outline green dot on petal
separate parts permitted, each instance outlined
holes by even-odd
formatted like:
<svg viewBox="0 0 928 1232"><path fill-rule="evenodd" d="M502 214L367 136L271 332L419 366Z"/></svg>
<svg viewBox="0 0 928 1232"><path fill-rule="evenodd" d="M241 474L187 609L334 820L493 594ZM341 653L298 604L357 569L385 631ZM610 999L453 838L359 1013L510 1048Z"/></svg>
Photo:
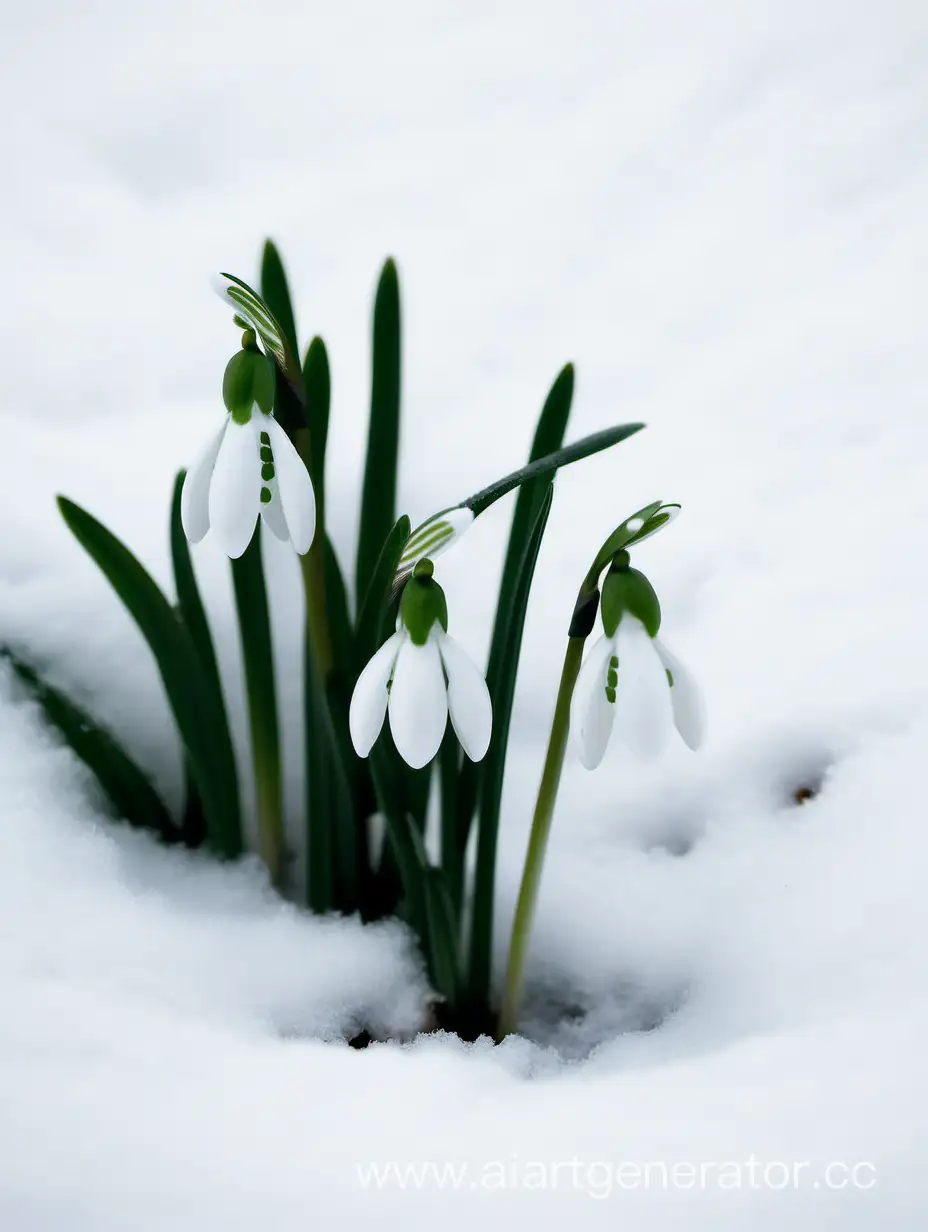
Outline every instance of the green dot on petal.
<svg viewBox="0 0 928 1232"><path fill-rule="evenodd" d="M272 498L272 494L269 488L263 486L260 492L260 500L262 504L267 504L271 502Z"/></svg>
<svg viewBox="0 0 928 1232"><path fill-rule="evenodd" d="M269 481L273 479L275 475L275 469L272 463L264 463L261 468L261 476L263 481Z"/></svg>

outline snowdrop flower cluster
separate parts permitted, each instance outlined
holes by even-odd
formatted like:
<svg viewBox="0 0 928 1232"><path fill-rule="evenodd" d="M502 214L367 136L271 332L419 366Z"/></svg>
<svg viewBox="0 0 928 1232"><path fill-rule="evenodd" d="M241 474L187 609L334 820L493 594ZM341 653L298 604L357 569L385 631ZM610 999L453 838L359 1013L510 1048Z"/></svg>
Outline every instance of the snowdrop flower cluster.
<svg viewBox="0 0 928 1232"><path fill-rule="evenodd" d="M660 603L646 575L631 567L628 551L618 551L603 582L601 608L603 631L582 664L574 690L571 707L571 728L582 765L593 770L601 763L614 728L618 729L622 741L641 757L653 757L662 750L672 721L686 744L695 751L703 741L704 715L701 697L692 675L657 636L661 623Z"/></svg>
<svg viewBox="0 0 928 1232"><path fill-rule="evenodd" d="M187 539L196 544L211 530L223 551L231 558L240 558L251 540L259 514L275 538L290 542L299 555L307 553L315 534L315 498L309 473L290 439L272 415L275 390L275 374L272 362L259 351L254 330L244 331L242 348L228 363L223 382L223 397L228 413L221 428L191 468L184 483L181 508L182 522Z"/></svg>
<svg viewBox="0 0 928 1232"><path fill-rule="evenodd" d="M634 437L645 425L623 422L564 444L574 385L573 364L563 366L545 399L528 462L415 526L395 508L400 434L401 317L398 272L392 259L384 263L374 301L370 424L352 589L325 529L321 483L326 467L331 380L326 344L316 335L302 355L281 255L268 240L262 256L260 294L231 273L221 275L218 289L243 337L223 376L224 420L196 462L176 479L170 511L175 598L164 593L125 544L88 512L61 496L58 505L71 532L104 573L147 641L158 666L187 765L188 797L179 818L114 738L74 719L73 705L48 713L91 769L118 813L168 842L205 843L222 858L238 859L253 843L275 887L323 915L334 911L377 920L399 908L418 938L443 1025L468 1037L490 1030L500 1039L517 1028L531 926L567 745L572 735L584 766L599 765L614 727L641 754L657 752L672 721L692 748L702 740L702 707L690 674L659 640L660 608L649 582L631 566L627 550L666 525L680 506L653 501L617 527L601 547L582 582L571 621L513 925L504 998L497 1017L494 995L495 864L506 753L526 610L559 470ZM301 673L306 730L305 877L293 878L287 823L273 631L259 537L261 523L300 557L306 654ZM518 489L491 639L492 693L480 670L449 634L447 602L433 567L487 508ZM243 802L233 726L189 547L208 535L232 561L254 792ZM425 841L432 784L427 770L442 748L440 854L436 860ZM582 653L600 612L604 631L585 660ZM397 758L378 744L387 718ZM464 755L444 745L449 722ZM384 822L385 846L375 843L377 817Z"/></svg>
<svg viewBox="0 0 928 1232"><path fill-rule="evenodd" d="M368 756L388 714L395 748L412 768L422 768L437 754L450 713L452 726L468 758L479 762L487 752L491 736L492 712L490 697L483 675L447 630L447 605L443 590L434 579L431 559L419 559L402 593L396 632L379 648L359 676L350 704L349 723L352 742L360 757Z"/></svg>

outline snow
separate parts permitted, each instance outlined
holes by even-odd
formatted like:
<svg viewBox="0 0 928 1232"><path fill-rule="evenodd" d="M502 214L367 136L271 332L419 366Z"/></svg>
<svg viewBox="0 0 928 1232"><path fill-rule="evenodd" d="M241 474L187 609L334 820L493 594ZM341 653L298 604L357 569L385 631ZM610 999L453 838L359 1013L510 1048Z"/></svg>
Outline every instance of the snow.
<svg viewBox="0 0 928 1232"><path fill-rule="evenodd" d="M500 846L499 941L502 955L573 595L593 553L616 522L655 498L683 502L683 516L634 556L661 594L666 639L700 677L710 705L709 745L641 765L615 743L592 776L572 757L563 782L533 949L531 1027L546 1003L589 1009L589 1017L539 1041L467 1046L445 1036L354 1051L335 1041L362 1020L403 1037L413 1031L425 990L403 930L308 919L274 899L253 863L230 868L154 846L103 821L89 785L6 674L0 673L0 1221L3 1232L224 1229L503 1227L519 1216L541 1228L774 1229L913 1232L924 1224L927 989L923 769L928 723L923 277L928 255L924 6L915 2L610 5L437 4L245 5L235 0L69 6L51 1L5 13L3 163L0 631L110 723L175 798L180 772L155 672L126 615L60 523L52 497L63 491L115 528L160 579L168 579L165 512L173 475L216 429L220 373L234 341L208 280L220 268L249 277L265 233L280 241L294 281L301 330L325 335L335 374L329 493L335 540L350 561L367 394L369 306L380 260L398 257L406 327L403 498L414 521L463 498L522 461L545 388L567 358L579 367L573 436L625 419L645 419L648 432L561 476L529 616ZM485 514L438 567L456 639L474 656L485 652L493 597L473 581L501 559L509 500ZM605 1186L601 1165L749 1160L808 1165L802 1185L676 1186ZM230 680L238 680L226 568L208 541L196 553ZM466 1164L462 1184L363 1185L359 1164ZM297 584L285 552L274 556L280 662L297 643L284 612ZM862 1163L869 1187L825 1185L827 1162ZM546 1168L544 1189L527 1183L532 1162ZM799 808L793 792L821 788Z"/></svg>

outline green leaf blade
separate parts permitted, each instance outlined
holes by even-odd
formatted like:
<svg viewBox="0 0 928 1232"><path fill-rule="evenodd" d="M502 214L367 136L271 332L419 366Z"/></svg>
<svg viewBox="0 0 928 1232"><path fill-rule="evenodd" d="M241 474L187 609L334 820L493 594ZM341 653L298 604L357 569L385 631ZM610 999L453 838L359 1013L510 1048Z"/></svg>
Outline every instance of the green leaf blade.
<svg viewBox="0 0 928 1232"><path fill-rule="evenodd" d="M411 530L410 520L407 515L402 515L396 522L383 544L360 610L355 633L355 670L359 673L379 647L384 616L389 606L396 569Z"/></svg>
<svg viewBox="0 0 928 1232"><path fill-rule="evenodd" d="M291 295L285 269L277 247L272 240L267 239L263 250L260 277L261 294L263 299L279 326L280 331L292 355L296 356L299 352L298 341Z"/></svg>
<svg viewBox="0 0 928 1232"><path fill-rule="evenodd" d="M507 629L502 668L491 692L493 707L493 732L481 786L468 974L468 999L475 1012L488 1008L491 981L496 852L507 747L524 624L535 569L553 498L553 483L549 480L535 517L518 570L518 581L512 595L512 614Z"/></svg>
<svg viewBox="0 0 928 1232"><path fill-rule="evenodd" d="M285 847L280 742L275 670L269 606L264 572L259 523L245 552L238 558L230 561L245 678L257 812L259 853L267 868L273 884L280 887L285 871Z"/></svg>
<svg viewBox="0 0 928 1232"><path fill-rule="evenodd" d="M437 992L441 995L453 1012L461 992L461 974L458 937L458 924L446 878L441 868L429 867L424 872L424 888L432 964L432 976Z"/></svg>
<svg viewBox="0 0 928 1232"><path fill-rule="evenodd" d="M153 654L206 811L210 844L221 854L233 859L243 852L235 757L217 735L217 718L206 677L189 633L158 586L128 548L94 517L65 497L57 498L60 512L73 535L97 564L139 628Z"/></svg>
<svg viewBox="0 0 928 1232"><path fill-rule="evenodd" d="M492 694L496 688L509 646L509 625L514 616L514 595L519 582L519 568L527 547L540 503L545 497L548 483L543 475L523 483L519 490L504 561L487 669L487 682ZM552 384L541 411L529 455L529 466L539 460L555 454L561 449L569 420L573 397L575 376L573 364L566 364ZM449 875L453 889L463 880L463 866L473 818L486 762L474 763L465 760L461 766L457 788L457 836L453 853L447 856L447 866L455 871Z"/></svg>
<svg viewBox="0 0 928 1232"><path fill-rule="evenodd" d="M115 817L125 820L130 826L151 831L170 844L182 841L182 833L148 776L133 760L109 731L63 693L43 680L38 673L8 647L0 647L0 659L8 662L15 675L37 701L48 723L57 730L64 741L94 776L112 808Z"/></svg>
<svg viewBox="0 0 928 1232"><path fill-rule="evenodd" d="M317 336L312 339L305 356L302 372L303 387L306 400L306 418L309 430L311 459L311 475L317 502L317 514L321 523L324 519L321 512L324 507L325 491L325 463L330 415L331 393L331 377L327 349L322 339Z"/></svg>
<svg viewBox="0 0 928 1232"><path fill-rule="evenodd" d="M183 529L181 517L181 501L186 472L181 469L176 477L172 496L170 526L170 545L174 580L180 614L193 642L211 688L216 694L225 730L229 730L226 708L223 697L217 656L192 562L189 544Z"/></svg>
<svg viewBox="0 0 928 1232"><path fill-rule="evenodd" d="M644 423L631 423L616 426L590 435L553 453L534 461L490 485L462 503L473 510L476 517L497 500L515 488L535 479L551 474L566 466L602 451L628 438L644 428Z"/></svg>
<svg viewBox="0 0 928 1232"><path fill-rule="evenodd" d="M389 258L383 268L376 293L373 317L371 399L368 441L363 485L356 568L356 592L359 596L366 593L388 530L395 522L400 423L401 377L401 318L398 274L395 262Z"/></svg>

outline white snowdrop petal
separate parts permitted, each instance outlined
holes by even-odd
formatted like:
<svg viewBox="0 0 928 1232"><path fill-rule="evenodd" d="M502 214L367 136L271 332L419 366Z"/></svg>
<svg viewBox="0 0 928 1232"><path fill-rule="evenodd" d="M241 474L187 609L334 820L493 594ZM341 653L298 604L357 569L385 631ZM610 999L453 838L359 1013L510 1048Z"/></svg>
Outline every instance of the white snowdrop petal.
<svg viewBox="0 0 928 1232"><path fill-rule="evenodd" d="M672 725L672 711L669 685L664 668L653 641L640 621L626 614L620 621L616 634L616 651L619 660L616 711L616 721L622 740L632 751L645 758L652 758L658 755L665 745Z"/></svg>
<svg viewBox="0 0 928 1232"><path fill-rule="evenodd" d="M660 639L655 639L654 644L663 666L672 679L670 694L674 723L680 735L689 748L696 752L705 739L706 719L705 707L701 691L692 674L677 656L672 653Z"/></svg>
<svg viewBox="0 0 928 1232"><path fill-rule="evenodd" d="M352 742L359 756L367 757L382 728L389 698L388 685L398 651L404 635L398 632L392 635L371 658L359 676L351 700L349 711L349 728Z"/></svg>
<svg viewBox="0 0 928 1232"><path fill-rule="evenodd" d="M464 751L471 761L478 762L486 755L492 733L492 704L484 676L458 643L443 630L436 636L448 681L447 701L453 728Z"/></svg>
<svg viewBox="0 0 928 1232"><path fill-rule="evenodd" d="M218 432L208 443L188 471L184 481L181 496L181 520L185 535L193 544L203 539L209 529L209 490L214 468L228 422L227 418Z"/></svg>
<svg viewBox="0 0 928 1232"><path fill-rule="evenodd" d="M267 503L260 503L260 509L261 517L275 538L283 542L289 542L290 537L275 478L269 481L264 481L262 485L271 491L271 501Z"/></svg>
<svg viewBox="0 0 928 1232"><path fill-rule="evenodd" d="M277 488L290 538L297 553L302 555L308 552L314 538L316 518L315 497L310 476L301 458L286 433L272 417L261 415L258 419L260 430L268 433L271 443Z"/></svg>
<svg viewBox="0 0 928 1232"><path fill-rule="evenodd" d="M572 696L570 726L571 734L581 762L586 769L593 770L599 766L607 748L615 717L615 705L609 702L605 692L610 661L614 652L612 640L603 634L592 647L581 667Z"/></svg>
<svg viewBox="0 0 928 1232"><path fill-rule="evenodd" d="M448 716L446 690L437 640L431 634L424 646L417 646L409 636L404 637L397 659L389 699L389 715L393 739L401 756L412 768L422 768L436 755L443 736Z"/></svg>
<svg viewBox="0 0 928 1232"><path fill-rule="evenodd" d="M253 417L247 424L241 425L229 418L215 465L209 491L209 515L211 528L222 550L231 558L239 558L247 547L253 534L258 513L261 482L258 439Z"/></svg>

